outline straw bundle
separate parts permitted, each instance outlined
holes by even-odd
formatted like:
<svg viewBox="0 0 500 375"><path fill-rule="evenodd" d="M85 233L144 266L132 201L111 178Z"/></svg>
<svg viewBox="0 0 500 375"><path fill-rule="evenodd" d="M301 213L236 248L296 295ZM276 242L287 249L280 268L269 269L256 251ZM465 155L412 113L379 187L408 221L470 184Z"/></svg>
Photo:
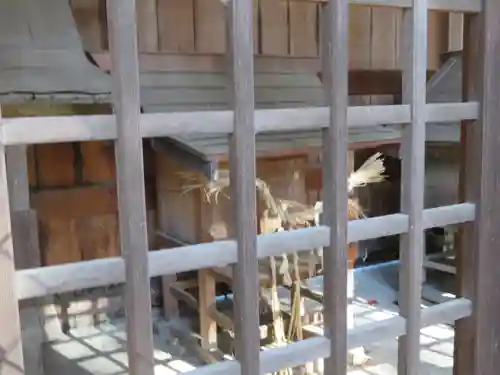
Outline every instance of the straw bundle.
<svg viewBox="0 0 500 375"><path fill-rule="evenodd" d="M313 207L296 201L277 198L273 196L267 183L259 178L256 178L255 183L256 190L265 207L264 215L275 218L281 221L281 225L276 231L295 228L299 226L316 226L320 224L319 218L323 211L323 201L318 201ZM293 262L288 261L288 256L284 254L278 271L276 273L277 263L274 257L269 258L270 269L273 285L277 283L277 273L281 274L285 283L291 286L293 291L292 316L293 323L287 335L285 335L281 318L276 286L272 285L272 297L271 306L273 314L275 337L275 344L281 344L292 339L291 335L301 338L300 303L301 298L300 294L299 263L298 254L292 254ZM201 174L196 172L179 172L180 177L185 181L182 187L182 194L195 190L202 190L208 203L213 202L217 204L220 193L228 198L227 189L230 185L230 174L228 170L219 170L213 181L209 180ZM381 153L376 153L369 158L359 169L349 175L348 180L348 190L350 194L356 188L383 181L387 176L383 175L385 169ZM356 199L349 198L347 202L348 208L348 219L352 220L364 217L364 211ZM311 249L309 259L323 265L322 249Z"/></svg>

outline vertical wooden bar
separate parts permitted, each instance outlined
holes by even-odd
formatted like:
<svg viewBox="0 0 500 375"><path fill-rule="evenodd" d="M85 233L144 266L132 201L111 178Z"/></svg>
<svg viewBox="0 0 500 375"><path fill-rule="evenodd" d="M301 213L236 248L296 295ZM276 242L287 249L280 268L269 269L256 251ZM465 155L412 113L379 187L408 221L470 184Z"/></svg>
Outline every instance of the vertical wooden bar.
<svg viewBox="0 0 500 375"><path fill-rule="evenodd" d="M474 311L471 316L456 323L454 363L454 375L476 374L481 375L497 373L500 366L500 357L498 353L498 344L500 340L500 321L497 313L500 308L500 284L498 280L498 254L499 244L498 229L500 225L500 202L498 198L498 182L500 178L500 169L497 164L500 157L499 143L500 129L497 122L500 117L500 89L497 78L500 74L500 3L494 0L483 0L483 12L478 15L466 15L464 25L464 75L463 79L464 101L479 101L481 105L480 120L473 122L464 122L462 128L463 164L461 174L461 190L462 200L476 203L476 213L475 222L464 224L457 253L458 295L470 298L474 304Z"/></svg>
<svg viewBox="0 0 500 375"><path fill-rule="evenodd" d="M146 225L145 191L142 140L139 129L140 111L139 71L137 42L136 5L134 0L107 0L108 20L112 63L113 93L114 107L117 125L116 157L121 251L125 262L126 284L125 299L127 327L127 342L129 369L130 375L154 375L152 328L150 284L148 269L148 242Z"/></svg>
<svg viewBox="0 0 500 375"><path fill-rule="evenodd" d="M403 78L402 98L403 102L409 104L411 109L411 123L404 127L402 137L402 183L401 202L402 212L409 216L409 230L407 234L401 236L400 255L401 262L400 271L400 291L399 295L400 315L406 319L406 335L400 337L399 341L398 374L411 375L418 375L420 371L420 353L421 293L423 252L424 242L423 222L425 167L425 115L426 93L427 41L427 0L414 0L412 9L405 10L403 16L402 44Z"/></svg>
<svg viewBox="0 0 500 375"><path fill-rule="evenodd" d="M236 358L241 363L241 375L254 375L260 373L259 357L260 346L258 306L258 291L259 285L256 234L257 236L256 201L256 170L254 114L254 67L253 44L253 0L231 0L228 5L228 53L230 80L230 92L234 108L234 129L230 139L230 161L231 195L238 252L238 261L234 268L236 321L235 322L236 346Z"/></svg>
<svg viewBox="0 0 500 375"><path fill-rule="evenodd" d="M348 196L347 183L348 149L347 111L348 101L348 4L347 0L331 0L322 8L322 72L323 70L326 103L330 106L329 127L323 131L323 169L324 181L323 185L324 203L324 210L323 215L326 225L330 225L330 248L324 250L324 311L325 335L330 339L331 347L330 357L326 358L324 364L325 375L344 375L347 370L347 270L348 264L347 223L348 219L347 208Z"/></svg>
<svg viewBox="0 0 500 375"><path fill-rule="evenodd" d="M6 151L6 160L9 194L9 200L11 209L12 237L16 269L24 269L42 266L39 244L37 218L35 211L30 209L30 196L28 176L28 163L27 146L21 145L19 146L7 146ZM20 308L20 320L22 328L23 352L26 373L36 375L43 373L43 345L45 336L44 329L44 320L43 303Z"/></svg>
<svg viewBox="0 0 500 375"><path fill-rule="evenodd" d="M6 163L6 149L4 145L0 145L0 236L1 242L0 255L0 322L9 322L2 325L0 337L0 375L16 375L24 373L24 367L22 341L18 303L15 287L15 269L11 223L9 196ZM0 110L0 125L1 123L1 108Z"/></svg>

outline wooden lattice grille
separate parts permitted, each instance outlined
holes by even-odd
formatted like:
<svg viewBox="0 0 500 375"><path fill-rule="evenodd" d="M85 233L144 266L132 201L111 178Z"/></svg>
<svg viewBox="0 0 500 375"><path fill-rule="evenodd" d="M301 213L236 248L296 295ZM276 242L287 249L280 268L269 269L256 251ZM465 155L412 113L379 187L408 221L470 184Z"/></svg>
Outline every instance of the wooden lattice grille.
<svg viewBox="0 0 500 375"><path fill-rule="evenodd" d="M121 282L127 282L126 308L130 374L146 375L154 373L149 277L232 264L236 266L237 360L214 364L195 370L196 374L233 374L254 375L299 365L318 358L326 358L325 369L327 374L346 374L346 350L380 340L400 336L399 372L406 375L419 373L419 332L421 327L469 316L472 310L472 300L462 298L422 310L420 306L423 230L427 228L474 221L480 200L455 205L423 210L423 202L425 123L468 120L478 128L475 139L481 145L492 131L493 114L479 106L485 95L495 96L492 88L474 96L477 102L425 104L427 9L464 12L476 23L468 37L482 36L483 55L498 53L498 39L491 26L500 15L500 7L492 0L358 0L349 3L405 8L404 71L403 104L390 106L347 107L347 72L348 0L331 0L323 4L323 71L328 108L254 110L252 19L252 0L231 0L227 3L229 35L229 87L233 90L234 111L214 111L190 113L140 114L138 58L134 0L108 0L115 115L4 119L1 123L0 182L0 227L2 236L0 307L0 321L9 323L7 328L0 329L0 345L3 357L0 373L6 375L22 373L23 364L18 301L79 289ZM14 266L5 158L5 146L107 139L116 140L122 257L16 271ZM147 248L141 138L187 134L195 132L231 134L231 170L236 230L234 240L149 252ZM268 130L324 129L325 226L255 236L255 133ZM329 246L331 250L325 250L325 335L261 353L258 340L257 290L257 259L321 246ZM403 213L346 223L347 131L349 127L367 127L383 124L404 124L403 157ZM402 299L400 316L346 331L346 243L403 233L401 285ZM497 64L485 64L475 82L482 82L487 74L500 73ZM492 165L492 153L483 152L483 166ZM480 187L488 186L484 171L477 182ZM487 17L482 13L488 6L491 12ZM476 243L484 247L488 244L477 239ZM486 254L482 247L477 254ZM486 113L482 122L477 119Z"/></svg>

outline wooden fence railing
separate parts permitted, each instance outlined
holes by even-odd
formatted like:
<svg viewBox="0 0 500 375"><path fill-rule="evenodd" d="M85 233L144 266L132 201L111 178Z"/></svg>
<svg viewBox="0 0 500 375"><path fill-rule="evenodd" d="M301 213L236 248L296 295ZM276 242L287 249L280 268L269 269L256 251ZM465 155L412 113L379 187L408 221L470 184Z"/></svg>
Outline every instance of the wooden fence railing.
<svg viewBox="0 0 500 375"><path fill-rule="evenodd" d="M490 252L485 248L492 243L478 237L480 225L483 237L494 234L486 205L495 190L489 171L496 176L494 146L486 137L498 137L500 131L494 128L494 116L499 111L492 104L499 91L484 79L499 73L499 41L497 22L500 17L500 6L492 0L351 0L357 5L406 7L404 18L405 37L402 43L405 59L403 77L403 105L348 107L347 57L348 53L348 0L331 0L323 5L323 72L328 108L254 110L252 0L230 0L227 4L229 34L228 77L235 111L211 111L190 113L140 114L139 73L134 0L108 0L115 115L2 119L0 131L0 226L2 246L0 257L0 321L9 323L0 327L0 375L23 374L23 365L18 300L126 281L126 300L129 370L132 375L152 375L154 371L149 277L232 264L236 267L236 361L221 362L194 370L196 374L253 375L273 372L285 367L292 367L320 358L326 358L325 373L338 375L346 373L347 350L376 341L400 336L399 374L419 374L419 340L421 327L469 316L477 302L484 307L485 297L472 295L420 310L424 228L469 222L468 246L482 258L480 264L487 268ZM14 265L4 146L13 145L94 140L116 140L122 257L16 271ZM231 173L236 231L231 240L152 252L147 250L142 138L195 133L231 133ZM255 133L265 131L305 130L323 128L325 219L324 226L256 236L255 227ZM325 335L263 352L259 349L257 294L257 259L316 247L325 247ZM349 127L368 127L380 124L402 124L404 129L403 152L403 209L398 214L347 222L347 136ZM401 314L390 319L346 331L346 251L348 243L402 233ZM474 23L468 38L478 37L482 47L475 61L480 72L475 74L475 102L426 104L425 92L426 72L427 9L465 12ZM475 129L476 152L469 164L479 166L474 193L468 194L468 203L423 210L425 122L447 122L468 120ZM480 271L469 279L480 285L487 285ZM480 355L485 356L494 352L491 348ZM483 329L483 339L492 343Z"/></svg>

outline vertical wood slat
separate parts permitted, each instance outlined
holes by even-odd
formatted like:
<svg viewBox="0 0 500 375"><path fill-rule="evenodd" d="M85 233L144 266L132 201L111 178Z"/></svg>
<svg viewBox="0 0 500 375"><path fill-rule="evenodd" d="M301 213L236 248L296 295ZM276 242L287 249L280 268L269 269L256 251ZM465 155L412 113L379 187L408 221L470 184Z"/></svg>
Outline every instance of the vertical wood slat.
<svg viewBox="0 0 500 375"><path fill-rule="evenodd" d="M149 53L158 52L159 36L158 29L157 0L142 0L136 3L137 7L136 12L137 10L138 46L140 52Z"/></svg>
<svg viewBox="0 0 500 375"><path fill-rule="evenodd" d="M500 116L500 88L497 78L500 74L500 3L494 0L483 0L483 13L476 15L466 15L464 22L464 57L463 78L464 100L482 102L481 117L478 121L462 123L462 131L463 163L460 177L461 199L476 204L475 221L463 226L457 254L458 294L472 300L475 306L473 315L456 323L454 362L454 375L476 374L481 375L497 373L500 366L500 357L498 353L498 342L500 342L500 321L497 316L500 305L500 286L498 282L498 254L499 244L498 229L500 225L500 202L498 198L498 182L500 178L498 164L500 153L498 142L500 138L500 128L497 121Z"/></svg>
<svg viewBox="0 0 500 375"><path fill-rule="evenodd" d="M288 9L290 3L272 0L260 0L260 17L261 39L261 53L265 55L286 56L289 54L289 40L288 17Z"/></svg>
<svg viewBox="0 0 500 375"><path fill-rule="evenodd" d="M15 269L9 198L6 159L6 149L4 145L0 145L0 238L1 242L0 255L0 321L9 323L2 325L0 337L0 375L15 375L24 373L24 367L22 341L18 303L15 288ZM1 108L0 110L0 125L1 123Z"/></svg>
<svg viewBox="0 0 500 375"><path fill-rule="evenodd" d="M402 212L409 216L409 230L407 234L401 236L400 253L401 262L400 281L400 315L406 318L406 335L399 338L398 374L411 375L419 375L420 369L421 287L424 238L423 223L425 168L425 119L426 85L428 12L426 0L414 0L413 8L404 11L402 24L403 28L401 38L402 43L403 77L402 100L411 106L411 123L404 127L402 137L402 181L401 204Z"/></svg>
<svg viewBox="0 0 500 375"><path fill-rule="evenodd" d="M140 102L136 12L135 0L108 0L108 20L110 40L110 49L113 66L112 72L113 84L113 96L118 135L116 145L117 182L121 249L125 264L126 285L125 298L129 371L130 375L154 375L154 369L150 286L148 268L148 243L146 225L145 191L142 140L139 130Z"/></svg>
<svg viewBox="0 0 500 375"><path fill-rule="evenodd" d="M194 0L158 0L157 6L158 11L159 46L161 51L166 52L170 52L191 53L195 51L195 33Z"/></svg>
<svg viewBox="0 0 500 375"><path fill-rule="evenodd" d="M348 194L347 186L348 144L347 113L348 101L348 30L348 13L349 6L347 0L331 0L322 8L322 69L324 77L325 97L327 102L330 106L329 127L323 131L323 164L324 182L323 186L324 200L324 213L325 223L330 226L330 248L324 250L324 307L325 335L330 339L331 345L330 357L325 359L324 369L326 375L344 375L347 370L347 253L347 222L348 218L347 209Z"/></svg>
<svg viewBox="0 0 500 375"><path fill-rule="evenodd" d="M224 53L226 50L226 46L224 8L220 0L195 0L194 4L195 36L195 51L201 53Z"/></svg>
<svg viewBox="0 0 500 375"><path fill-rule="evenodd" d="M318 41L316 28L317 26L317 3L297 2L289 2L289 9L290 55L297 57L316 57L318 53Z"/></svg>
<svg viewBox="0 0 500 375"><path fill-rule="evenodd" d="M230 139L230 155L231 197L238 252L238 261L234 267L235 283L235 309L236 359L241 363L241 375L254 375L260 373L260 363L259 359L260 349L258 302L258 290L259 286L257 249L256 194L255 182L256 178L255 134L254 119L254 69L253 46L253 0L231 0L228 5L227 55L230 91L234 109L234 129Z"/></svg>
<svg viewBox="0 0 500 375"><path fill-rule="evenodd" d="M16 269L23 269L41 267L41 258L38 235L37 217L35 211L30 209L30 194L28 176L28 167L27 146L21 145L19 146L7 146L6 151L6 160L11 216L12 236ZM20 310L20 321L23 328L23 355L26 374L38 375L43 373L43 345L44 339L43 320L43 303L33 305Z"/></svg>

